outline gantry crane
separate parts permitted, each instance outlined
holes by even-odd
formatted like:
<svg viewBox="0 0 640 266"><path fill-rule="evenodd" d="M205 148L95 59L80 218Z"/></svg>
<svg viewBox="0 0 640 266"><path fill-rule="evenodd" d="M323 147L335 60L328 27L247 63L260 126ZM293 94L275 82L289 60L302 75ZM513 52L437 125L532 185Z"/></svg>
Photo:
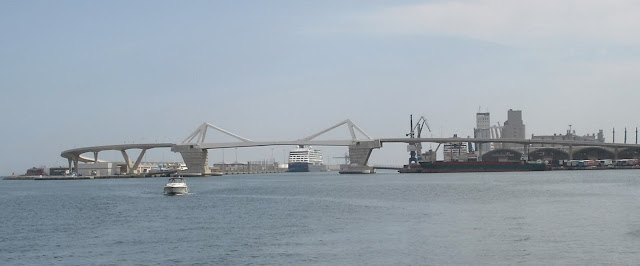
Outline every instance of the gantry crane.
<svg viewBox="0 0 640 266"><path fill-rule="evenodd" d="M413 117L414 116L410 115L410 132L405 135L411 138L421 138L421 133L425 125L429 132L431 132L427 119L423 116L421 116L414 126L413 122ZM407 149L410 153L409 164L416 163L421 159L422 155L422 144L419 142L415 143L410 143L407 147Z"/></svg>

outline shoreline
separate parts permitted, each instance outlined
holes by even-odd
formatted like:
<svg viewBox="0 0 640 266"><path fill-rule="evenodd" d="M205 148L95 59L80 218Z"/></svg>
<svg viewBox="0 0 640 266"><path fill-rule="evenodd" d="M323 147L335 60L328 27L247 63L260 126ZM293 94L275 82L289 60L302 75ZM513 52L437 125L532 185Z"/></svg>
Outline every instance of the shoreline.
<svg viewBox="0 0 640 266"><path fill-rule="evenodd" d="M27 176L23 175L2 177L2 180L80 180L103 179L115 179L138 178L167 178L163 176L138 174L139 175L120 175L98 176ZM227 175L257 174L276 173L286 173L283 171L260 171L256 172L236 172L214 173L210 175L200 175L196 176L184 175L186 177L215 177Z"/></svg>

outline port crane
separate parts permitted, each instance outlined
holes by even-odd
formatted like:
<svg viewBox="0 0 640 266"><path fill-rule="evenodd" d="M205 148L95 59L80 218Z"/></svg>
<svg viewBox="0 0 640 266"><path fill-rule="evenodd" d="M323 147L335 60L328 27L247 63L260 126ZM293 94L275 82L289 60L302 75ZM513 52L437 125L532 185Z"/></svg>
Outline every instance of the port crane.
<svg viewBox="0 0 640 266"><path fill-rule="evenodd" d="M413 122L413 115L410 115L410 132L405 135L411 138L421 138L421 133L425 125L429 132L431 132L427 119L423 116L421 116L414 126ZM422 143L411 143L407 145L407 149L410 153L409 164L418 162L418 160L422 159Z"/></svg>
<svg viewBox="0 0 640 266"><path fill-rule="evenodd" d="M350 164L349 160L350 158L348 153L345 153L344 156L336 157L332 157L335 159L344 159L345 161L345 163L343 164L348 165Z"/></svg>

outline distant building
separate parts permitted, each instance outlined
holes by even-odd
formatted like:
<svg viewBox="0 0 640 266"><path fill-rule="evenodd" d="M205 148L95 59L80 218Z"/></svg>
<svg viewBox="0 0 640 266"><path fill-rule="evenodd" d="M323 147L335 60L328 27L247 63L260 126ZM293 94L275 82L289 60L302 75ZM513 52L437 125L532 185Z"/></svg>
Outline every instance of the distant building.
<svg viewBox="0 0 640 266"><path fill-rule="evenodd" d="M99 162L95 163L87 163L79 164L77 173L84 176L106 176L113 175L117 167L115 163L109 162Z"/></svg>
<svg viewBox="0 0 640 266"><path fill-rule="evenodd" d="M476 125L474 137L482 139L487 139L492 138L491 126L490 121L490 113L487 112L483 113L476 113ZM481 150L483 153L492 150L492 143L482 143L478 145L477 149Z"/></svg>
<svg viewBox="0 0 640 266"><path fill-rule="evenodd" d="M39 168L34 167L27 170L25 174L27 176L37 176L46 175L46 172L43 166Z"/></svg>
<svg viewBox="0 0 640 266"><path fill-rule="evenodd" d="M53 167L49 168L49 175L54 176L64 176L69 174L69 168L60 166L61 167Z"/></svg>
<svg viewBox="0 0 640 266"><path fill-rule="evenodd" d="M525 139L525 126L522 119L522 110L514 110L510 109L508 112L508 118L505 122L502 131L501 138L514 139ZM524 150L523 146L519 144L510 144L506 143L502 145L503 148L517 150L515 151L520 151Z"/></svg>
<svg viewBox="0 0 640 266"><path fill-rule="evenodd" d="M498 139L501 138L502 131L503 127L498 125L499 126L492 126L490 127L491 137L492 138Z"/></svg>
<svg viewBox="0 0 640 266"><path fill-rule="evenodd" d="M504 126L502 132L502 138L519 139L525 139L525 126L522 119L522 110L514 110L510 109L508 112L508 118L506 122L505 120Z"/></svg>
<svg viewBox="0 0 640 266"><path fill-rule="evenodd" d="M589 134L582 136L576 135L575 130L568 129L565 134L544 135L536 136L532 134L531 139L534 140L543 140L566 141L594 142L604 143L605 142L603 130L599 130L598 134ZM557 144L532 144L531 147L534 148L555 148L568 151L568 146L561 145Z"/></svg>
<svg viewBox="0 0 640 266"><path fill-rule="evenodd" d="M256 161L244 163L237 162L233 163L217 163L213 164L212 171L216 172L229 173L264 172L279 172L284 171L283 165L271 160L266 160L264 161Z"/></svg>

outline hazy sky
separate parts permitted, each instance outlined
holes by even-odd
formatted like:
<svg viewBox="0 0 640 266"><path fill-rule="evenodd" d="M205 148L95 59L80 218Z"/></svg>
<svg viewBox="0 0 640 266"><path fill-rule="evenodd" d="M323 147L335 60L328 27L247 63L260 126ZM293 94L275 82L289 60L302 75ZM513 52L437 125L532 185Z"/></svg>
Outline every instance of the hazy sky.
<svg viewBox="0 0 640 266"><path fill-rule="evenodd" d="M611 140L611 128L616 127L616 142L622 141L624 126L633 131L640 124L637 106L640 94L640 2L621 0L600 1L592 0L569 1L459 0L443 1L0 1L0 144L0 175L21 174L31 166L67 165L59 152L76 147L124 143L179 142L205 121L254 140L283 140L303 138L349 117L373 137L402 137L407 131L409 114L427 116L434 136L472 135L477 109L491 112L492 124L505 122L508 108L522 110L528 135L563 133L571 123L579 135L605 130L607 142ZM372 163L401 164L406 161L405 145L395 144L373 152ZM279 161L289 147L238 150L239 161L258 160L273 156ZM180 158L167 150L149 152L147 160L172 160ZM347 149L326 149L326 157L338 156ZM349 138L346 128L326 138ZM122 161L120 154L109 152L103 158ZM225 151L226 161L234 161L235 150ZM210 161L221 161L221 152L215 151ZM208 141L229 140L214 134Z"/></svg>

